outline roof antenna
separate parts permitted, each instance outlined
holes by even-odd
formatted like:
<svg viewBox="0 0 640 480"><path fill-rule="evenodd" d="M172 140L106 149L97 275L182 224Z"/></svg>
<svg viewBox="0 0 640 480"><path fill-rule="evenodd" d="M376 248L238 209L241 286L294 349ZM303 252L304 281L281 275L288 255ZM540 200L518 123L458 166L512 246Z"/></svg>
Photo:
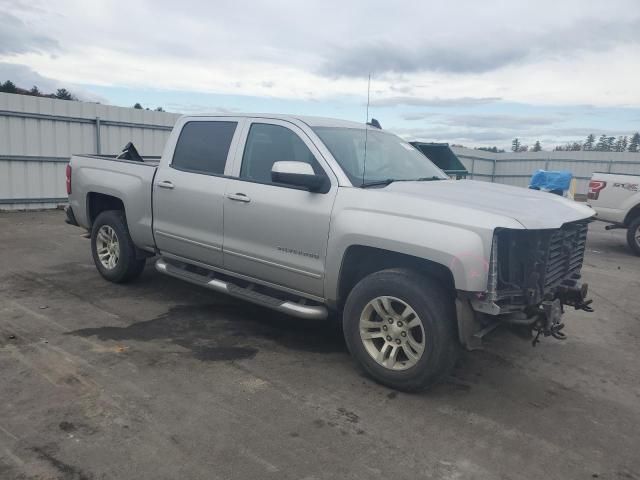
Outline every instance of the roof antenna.
<svg viewBox="0 0 640 480"><path fill-rule="evenodd" d="M367 97L366 113L365 124L365 135L364 154L363 165L362 184L366 183L365 182L366 163L367 151L368 129L369 116L370 94L371 74L370 72L368 76Z"/></svg>

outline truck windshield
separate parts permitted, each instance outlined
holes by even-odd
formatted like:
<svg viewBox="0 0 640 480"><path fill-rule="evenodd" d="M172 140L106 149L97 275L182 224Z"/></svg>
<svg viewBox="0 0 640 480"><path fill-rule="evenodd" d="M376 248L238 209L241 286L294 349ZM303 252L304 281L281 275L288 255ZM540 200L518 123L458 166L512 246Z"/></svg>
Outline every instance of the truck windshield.
<svg viewBox="0 0 640 480"><path fill-rule="evenodd" d="M411 145L395 135L377 130L369 129L367 134L366 157L366 169L364 164L365 152L365 129L337 127L314 127L314 131L324 143L349 178L353 186L364 186L378 183L387 184L393 181L408 180L428 180L447 179L446 174L436 166L426 157Z"/></svg>

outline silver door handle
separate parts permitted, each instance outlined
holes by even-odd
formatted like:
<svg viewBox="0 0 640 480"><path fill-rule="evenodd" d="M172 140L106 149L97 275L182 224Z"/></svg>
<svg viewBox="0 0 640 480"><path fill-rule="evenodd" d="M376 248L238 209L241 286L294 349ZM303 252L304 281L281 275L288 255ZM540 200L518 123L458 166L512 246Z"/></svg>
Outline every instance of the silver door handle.
<svg viewBox="0 0 640 480"><path fill-rule="evenodd" d="M169 181L159 181L157 185L159 188L172 189L175 187L173 183Z"/></svg>
<svg viewBox="0 0 640 480"><path fill-rule="evenodd" d="M249 203L251 200L248 196L242 193L236 193L234 194L227 194L226 197L231 200L247 203Z"/></svg>

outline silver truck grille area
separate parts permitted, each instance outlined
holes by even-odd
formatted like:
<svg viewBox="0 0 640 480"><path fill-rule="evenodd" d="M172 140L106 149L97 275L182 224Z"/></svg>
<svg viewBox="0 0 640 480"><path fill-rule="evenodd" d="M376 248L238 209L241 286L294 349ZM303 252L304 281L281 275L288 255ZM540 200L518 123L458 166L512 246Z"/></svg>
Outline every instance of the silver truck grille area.
<svg viewBox="0 0 640 480"><path fill-rule="evenodd" d="M582 266L586 245L586 241L588 226L586 222L564 224L562 228L557 230L550 236L546 264L546 270L544 280L544 290L552 288L560 284L564 279L571 278L572 275L580 272Z"/></svg>
<svg viewBox="0 0 640 480"><path fill-rule="evenodd" d="M536 305L546 298L553 298L556 294L558 287L564 282L572 283L579 279L585 251L588 226L589 220L564 224L560 229L548 230L503 230L498 233L497 300L501 306Z"/></svg>

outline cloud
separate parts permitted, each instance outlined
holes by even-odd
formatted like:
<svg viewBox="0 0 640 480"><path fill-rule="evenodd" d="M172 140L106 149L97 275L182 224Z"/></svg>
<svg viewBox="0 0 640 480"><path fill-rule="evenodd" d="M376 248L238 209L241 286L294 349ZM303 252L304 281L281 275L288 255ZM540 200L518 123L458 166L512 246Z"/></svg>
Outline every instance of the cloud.
<svg viewBox="0 0 640 480"><path fill-rule="evenodd" d="M9 79L19 87L28 89L35 85L43 92L52 92L59 88L60 83L39 74L27 66L15 64L0 62L0 80Z"/></svg>
<svg viewBox="0 0 640 480"><path fill-rule="evenodd" d="M54 93L59 88L66 88L79 99L85 101L107 104L110 102L104 97L94 93L84 87L70 83L60 81L40 75L40 74L27 66L16 64L0 62L0 81L9 79L17 86L21 88L28 89L35 85L42 93Z"/></svg>
<svg viewBox="0 0 640 480"><path fill-rule="evenodd" d="M0 11L0 55L10 55L27 53L32 52L44 52L51 53L59 50L59 45L57 41L45 35L34 32L32 28L19 18L7 12Z"/></svg>
<svg viewBox="0 0 640 480"><path fill-rule="evenodd" d="M211 106L193 103L168 103L167 106L168 111L186 114L205 114L209 113L216 114L230 114L239 113L241 109L233 108L229 108L217 106Z"/></svg>
<svg viewBox="0 0 640 480"><path fill-rule="evenodd" d="M403 120L410 121L419 121L427 119L436 115L432 113L403 113L399 115Z"/></svg>
<svg viewBox="0 0 640 480"><path fill-rule="evenodd" d="M365 76L371 73L379 74L384 72L411 73L425 71L435 71L459 73L476 73L492 70L516 61L524 56L526 52L524 48L509 48L501 47L493 49L478 48L467 50L456 45L446 46L432 46L427 44L412 48L386 41L363 45L357 45L349 49L342 50L326 62L320 70L322 74L344 76Z"/></svg>
<svg viewBox="0 0 640 480"><path fill-rule="evenodd" d="M447 98L424 98L409 96L394 96L377 99L371 101L371 106L387 107L403 105L410 106L437 107L467 107L498 102L503 99L500 97L469 97Z"/></svg>
<svg viewBox="0 0 640 480"><path fill-rule="evenodd" d="M456 28L456 22L447 23L448 32L442 32L440 26L429 24L435 28L435 36L429 28L425 28L423 34L410 39L401 34L390 39L369 39L346 46L340 45L318 70L323 74L331 76L364 77L371 73L379 74L387 72L404 73L429 72L441 72L457 74L484 73L515 64L526 63L544 58L567 57L583 51L604 51L620 44L640 44L640 33L637 14L631 14L636 17L622 19L610 15L606 18L576 18L573 23L557 25L540 24L533 28L513 28L508 24L482 25L482 30L477 31L477 27L465 32L464 27ZM409 27L408 32L416 34Z"/></svg>
<svg viewBox="0 0 640 480"><path fill-rule="evenodd" d="M599 137L602 133L601 128L576 127L555 127L551 125L544 125L540 126L523 124L519 128L471 127L463 125L446 125L430 124L423 127L408 128L402 127L389 129L407 140L412 140L461 144L471 147L480 146L498 146L502 148L508 148L513 138L518 137L524 145L532 145L537 140L541 141L544 147L549 148L555 145L562 145L568 142L578 141L582 143L588 134L592 133ZM620 135L620 131L613 131L605 128L605 134L615 136Z"/></svg>
<svg viewBox="0 0 640 480"><path fill-rule="evenodd" d="M444 125L460 127L489 128L494 128L514 130L521 130L525 128L551 125L561 120L560 116L542 116L522 115L500 114L455 114L445 115L433 112L413 113L408 112L400 115L402 119L408 121L420 121L427 120L432 124Z"/></svg>
<svg viewBox="0 0 640 480"><path fill-rule="evenodd" d="M174 1L168 0L90 0L91 9L84 0L0 0L0 57L0 61L26 65L44 76L68 83L170 91L185 91L270 98L316 100L348 99L360 104L366 96L366 73L372 72L372 106L386 107L407 106L468 108L498 102L565 105L588 103L596 105L640 105L640 89L636 88L640 72L640 37L638 0L610 0L603 2L540 0L533 2L506 2L499 0L444 2L370 0L336 1L253 0L249 10L243 2L195 0Z"/></svg>
<svg viewBox="0 0 640 480"><path fill-rule="evenodd" d="M457 127L428 126L421 128L391 128L393 132L409 140L430 141L440 142L459 143L475 145L480 144L503 144L508 142L514 137L510 134L506 135L502 132L494 130L484 130L469 128Z"/></svg>

